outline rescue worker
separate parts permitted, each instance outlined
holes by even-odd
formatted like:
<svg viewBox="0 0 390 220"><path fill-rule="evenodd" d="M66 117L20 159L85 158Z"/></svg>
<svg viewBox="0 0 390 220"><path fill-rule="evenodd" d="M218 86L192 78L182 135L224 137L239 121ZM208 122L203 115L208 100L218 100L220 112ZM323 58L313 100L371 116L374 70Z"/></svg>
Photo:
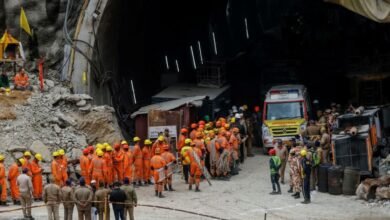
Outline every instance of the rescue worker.
<svg viewBox="0 0 390 220"><path fill-rule="evenodd" d="M85 181L83 177L81 177L79 181L80 185L75 191L74 194L74 198L73 200L76 204L78 212L78 220L90 220L91 218L91 207L93 198L93 194L92 190L88 187L86 185Z"/></svg>
<svg viewBox="0 0 390 220"><path fill-rule="evenodd" d="M0 155L0 206L8 206L7 203L7 192L6 175L6 170L4 164L5 156L1 154Z"/></svg>
<svg viewBox="0 0 390 220"><path fill-rule="evenodd" d="M114 180L117 181L121 181L123 180L124 172L124 158L125 154L124 153L121 149L121 145L128 145L126 141L122 141L120 145L119 143L114 144L113 158L114 174Z"/></svg>
<svg viewBox="0 0 390 220"><path fill-rule="evenodd" d="M164 151L161 155L164 159L167 167L166 174L166 176L164 184L164 190L167 191L167 190L171 191L175 191L172 187L172 180L173 172L173 168L176 163L176 159L174 155L170 152L167 145L166 145L163 147Z"/></svg>
<svg viewBox="0 0 390 220"><path fill-rule="evenodd" d="M104 159L106 163L106 167L107 171L106 172L106 176L105 181L108 186L111 186L113 184L114 178L113 171L113 167L112 150L113 150L111 146L109 145L107 146L106 147L105 153L104 155Z"/></svg>
<svg viewBox="0 0 390 220"><path fill-rule="evenodd" d="M271 179L272 187L273 191L269 194L273 195L277 194L281 194L280 186L279 181L279 170L281 166L281 159L276 155L276 151L275 149L271 149L269 152L269 154L271 157L269 163L270 167ZM275 184L277 186L275 188ZM277 190L276 192L276 188L277 187Z"/></svg>
<svg viewBox="0 0 390 220"><path fill-rule="evenodd" d="M122 185L118 182L114 182L114 187L110 194L109 199L109 200L112 204L113 209L115 218L115 220L124 220L124 213L125 205L123 204L126 200L126 195L124 191L120 189L120 185Z"/></svg>
<svg viewBox="0 0 390 220"><path fill-rule="evenodd" d="M145 185L150 184L152 184L151 179L150 181L151 175L150 165L151 155L151 148L152 144L151 140L147 139L144 142L144 147L142 148L143 162L143 178Z"/></svg>
<svg viewBox="0 0 390 220"><path fill-rule="evenodd" d="M23 157L25 161L25 162L22 167L23 168L27 168L28 170L27 176L28 174L31 178L32 177L31 168L31 164L30 160L32 155L30 151L25 151L23 155Z"/></svg>
<svg viewBox="0 0 390 220"><path fill-rule="evenodd" d="M29 171L27 167L22 169L22 174L18 176L16 181L19 189L20 195L20 199L24 218L28 218L32 220L31 209L33 190L32 182L30 176L27 175Z"/></svg>
<svg viewBox="0 0 390 220"><path fill-rule="evenodd" d="M43 185L43 179L42 177L43 169L39 163L43 159L41 154L35 154L34 159L31 163L32 183L33 183L34 193L34 200L37 201L42 201Z"/></svg>
<svg viewBox="0 0 390 220"><path fill-rule="evenodd" d="M63 149L59 149L58 152L60 161L61 161L62 166L65 171L63 174L63 179L66 180L68 179L68 159L66 155L65 156L65 151Z"/></svg>
<svg viewBox="0 0 390 220"><path fill-rule="evenodd" d="M284 180L286 164L287 164L288 154L289 153L286 146L283 144L282 140L278 139L276 141L277 146L273 149L275 149L276 155L277 156L279 157L281 161L281 165L279 171L279 176L281 180L282 185L283 184L285 183Z"/></svg>
<svg viewBox="0 0 390 220"><path fill-rule="evenodd" d="M97 158L92 159L89 170L89 174L92 178L92 179L96 181L96 185L97 184L100 182L105 182L105 178L106 174L105 172L107 169L105 160L103 159L104 153L102 150L96 150ZM96 186L97 188L97 185Z"/></svg>
<svg viewBox="0 0 390 220"><path fill-rule="evenodd" d="M65 183L65 186L61 188L61 197L63 202L64 210L64 220L72 220L73 218L73 211L75 203L74 202L74 194L75 190L72 186L72 184L71 180L67 179Z"/></svg>
<svg viewBox="0 0 390 220"><path fill-rule="evenodd" d="M196 138L196 134L198 125L196 123L192 123L191 125L191 129L192 129L189 135L189 138L193 140Z"/></svg>
<svg viewBox="0 0 390 220"><path fill-rule="evenodd" d="M23 90L21 91L28 90L32 90L32 88L29 83L29 78L27 74L25 73L25 69L23 68L21 68L19 72L15 75L14 80L15 90Z"/></svg>
<svg viewBox="0 0 390 220"><path fill-rule="evenodd" d="M186 185L187 184L188 184L189 177L190 165L190 159L186 152L191 149L191 147L190 145L192 141L191 139L187 138L185 141L185 146L182 148L180 153L181 157L183 172L184 177Z"/></svg>
<svg viewBox="0 0 390 220"><path fill-rule="evenodd" d="M128 178L125 178L124 181L124 185L123 185L119 188L124 191L126 195L125 207L124 212L124 220L126 220L128 215L130 220L134 220L134 207L138 206L137 205L137 197L136 193L134 189L130 184L130 182Z"/></svg>
<svg viewBox="0 0 390 220"><path fill-rule="evenodd" d="M143 174L143 158L142 151L140 147L140 141L141 141L139 137L134 137L133 140L134 144L134 148L132 152L134 160L135 174L135 180L133 180L134 182L138 181L139 186L142 186Z"/></svg>
<svg viewBox="0 0 390 220"><path fill-rule="evenodd" d="M21 204L20 199L20 193L19 189L17 185L17 178L22 172L22 166L25 162L25 159L21 158L17 160L16 161L9 169L8 174L8 180L10 184L11 195L13 202L14 205L19 205Z"/></svg>
<svg viewBox="0 0 390 220"><path fill-rule="evenodd" d="M156 149L159 148L160 148L160 151L162 154L163 150L164 149L162 149L165 144L164 139L164 137L162 136L158 136L157 141L153 144L152 149L152 156L153 158Z"/></svg>
<svg viewBox="0 0 390 220"><path fill-rule="evenodd" d="M123 144L124 160L124 178L126 178L126 177L132 180L134 179L134 173L135 175L134 168L134 158L132 153L130 149L129 150L129 146L125 144L124 146ZM122 179L121 181L123 181Z"/></svg>
<svg viewBox="0 0 390 220"><path fill-rule="evenodd" d="M190 173L189 186L189 190L192 190L192 184L193 186L194 182L196 187L195 192L200 192L199 185L200 187L200 182L202 174L202 170L200 158L202 157L202 153L200 149L195 147L197 145L193 142L191 142L191 149L189 149L186 153L186 154L190 159Z"/></svg>
<svg viewBox="0 0 390 220"><path fill-rule="evenodd" d="M218 162L217 160L216 175L222 180L228 180L229 178L228 173L230 172L229 163L229 152L227 151L228 145L228 141L226 137L226 132L224 129L220 129L222 130L218 133L218 137L216 143L217 154Z"/></svg>
<svg viewBox="0 0 390 220"><path fill-rule="evenodd" d="M111 190L106 188L104 182L101 182L100 181L98 190L95 192L93 201L97 201L96 205L99 217L99 220L110 220L110 210L108 201L108 197L111 192Z"/></svg>
<svg viewBox="0 0 390 220"><path fill-rule="evenodd" d="M180 131L180 133L177 143L177 152L181 152L182 147L186 146L185 145L185 140L188 136L188 129L184 128L183 127Z"/></svg>
<svg viewBox="0 0 390 220"><path fill-rule="evenodd" d="M216 166L218 158L217 157L216 141L217 141L215 133L212 129L209 133L209 137L210 139L207 144L207 149L209 157L209 167L211 175L214 177L216 176Z"/></svg>
<svg viewBox="0 0 390 220"><path fill-rule="evenodd" d="M301 203L306 204L310 203L310 183L311 167L311 163L310 159L307 158L307 151L304 149L300 151L300 154L302 158L301 161L301 170L300 172L302 176L303 182L303 189L304 201Z"/></svg>
<svg viewBox="0 0 390 220"><path fill-rule="evenodd" d="M80 158L80 163L81 175L85 180L87 185L89 185L91 180L91 178L89 174L89 169L91 161L89 157L90 149L91 148L86 148L83 150L83 154Z"/></svg>
<svg viewBox="0 0 390 220"><path fill-rule="evenodd" d="M322 150L321 159L321 163L328 163L329 159L329 153L331 144L331 140L330 136L327 132L327 130L325 127L321 127L321 133L320 146Z"/></svg>
<svg viewBox="0 0 390 220"><path fill-rule="evenodd" d="M48 219L51 220L59 220L59 206L62 199L61 196L62 195L60 187L58 185L54 184L55 181L53 177L50 177L49 182L44 188L43 193L43 199L47 209L48 215Z"/></svg>
<svg viewBox="0 0 390 220"><path fill-rule="evenodd" d="M230 148L231 154L231 173L232 175L236 175L238 174L239 156L240 139L239 129L235 127L235 128L232 129L232 134L230 137L229 141L231 149Z"/></svg>
<svg viewBox="0 0 390 220"><path fill-rule="evenodd" d="M63 186L66 180L66 179L63 178L68 175L64 175L65 172L66 174L65 167L64 169L61 159L59 158L59 154L56 150L56 152L53 152L53 160L51 166L51 171L53 176L55 180L55 184L56 184L61 187Z"/></svg>
<svg viewBox="0 0 390 220"><path fill-rule="evenodd" d="M165 178L164 173L164 169L166 169L166 163L164 159L164 158L161 157L161 149L156 147L155 154L151 159L151 169L153 172L154 179L155 183L155 195L159 197L160 198L164 198L163 194L162 196L163 182Z"/></svg>

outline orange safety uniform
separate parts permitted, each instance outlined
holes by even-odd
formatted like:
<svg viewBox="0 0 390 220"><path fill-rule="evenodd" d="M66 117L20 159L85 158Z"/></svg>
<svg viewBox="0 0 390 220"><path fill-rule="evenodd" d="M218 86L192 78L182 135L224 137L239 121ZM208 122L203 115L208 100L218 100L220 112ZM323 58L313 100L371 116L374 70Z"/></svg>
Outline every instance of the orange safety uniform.
<svg viewBox="0 0 390 220"><path fill-rule="evenodd" d="M194 182L197 187L199 187L200 182L202 173L201 167L200 167L195 158L194 153L200 158L201 158L202 154L201 150L199 148L193 147L187 151L186 154L190 159L190 188Z"/></svg>
<svg viewBox="0 0 390 220"><path fill-rule="evenodd" d="M186 146L185 145L185 139L187 138L186 135L180 134L177 144L177 151L180 152L181 152L182 147Z"/></svg>
<svg viewBox="0 0 390 220"><path fill-rule="evenodd" d="M54 178L56 186L57 185L61 187L64 186L66 180L68 180L64 178L67 177L66 171L67 173L67 171L63 165L60 158L57 158L52 161L51 168L52 175Z"/></svg>
<svg viewBox="0 0 390 220"><path fill-rule="evenodd" d="M23 75L19 73L17 74L16 74L14 78L14 82L15 86L19 86L24 87L29 85L29 79L27 74L25 74L22 76Z"/></svg>
<svg viewBox="0 0 390 220"><path fill-rule="evenodd" d="M68 178L68 160L66 156L64 155L62 156L60 156L60 161L64 170L65 170L63 174L63 179L66 181Z"/></svg>
<svg viewBox="0 0 390 220"><path fill-rule="evenodd" d="M142 150L143 160L143 180L146 182L150 181L151 173L151 166L150 162L151 158L151 151L149 147L148 146L144 146Z"/></svg>
<svg viewBox="0 0 390 220"><path fill-rule="evenodd" d="M233 151L233 158L234 160L238 160L239 150L240 141L239 140L235 134L232 134L230 140L231 141L229 141Z"/></svg>
<svg viewBox="0 0 390 220"><path fill-rule="evenodd" d="M104 158L106 165L106 173L105 180L106 184L110 185L113 184L114 180L113 164L112 153L110 152L106 152L105 151Z"/></svg>
<svg viewBox="0 0 390 220"><path fill-rule="evenodd" d="M133 175L135 174L133 168L134 170L134 160L132 152L129 150L125 150L124 153L124 177L127 177L130 181L131 182L135 179Z"/></svg>
<svg viewBox="0 0 390 220"><path fill-rule="evenodd" d="M10 183L11 196L14 201L16 200L19 201L20 197L19 187L17 185L17 178L21 173L21 169L23 168L19 167L15 162L9 169L8 175L8 179Z"/></svg>
<svg viewBox="0 0 390 220"><path fill-rule="evenodd" d="M24 158L25 162L22 166L22 169L27 168L28 170L28 171L27 175L31 177L32 177L32 173L31 171L32 169L30 160L25 157Z"/></svg>
<svg viewBox="0 0 390 220"><path fill-rule="evenodd" d="M81 175L85 180L86 184L89 185L91 181L91 178L89 174L89 170L91 159L90 161L89 155L82 155L80 158L80 163Z"/></svg>
<svg viewBox="0 0 390 220"><path fill-rule="evenodd" d="M105 175L108 175L104 172L107 170L106 165L106 163L103 157L97 157L93 159L92 159L89 170L89 174L93 178L91 179L96 181L96 187L98 187L100 182L104 182L105 184Z"/></svg>
<svg viewBox="0 0 390 220"><path fill-rule="evenodd" d="M120 149L115 149L112 154L113 159L114 173L114 180L118 181L122 181L124 178L124 156L125 156L124 152Z"/></svg>
<svg viewBox="0 0 390 220"><path fill-rule="evenodd" d="M162 141L157 141L153 144L151 152L152 158L155 154L155 150L158 148L160 149L161 155L164 151L164 149L163 149L166 144Z"/></svg>
<svg viewBox="0 0 390 220"><path fill-rule="evenodd" d="M43 170L40 164L35 160L34 159L31 163L32 182L34 190L33 191L33 195L35 199L40 199L42 198L43 188L43 183L42 172Z"/></svg>
<svg viewBox="0 0 390 220"><path fill-rule="evenodd" d="M7 192L6 175L6 170L4 165L2 161L0 164L0 185L2 188L2 190L0 192L0 201L2 202L6 202L7 200Z"/></svg>
<svg viewBox="0 0 390 220"><path fill-rule="evenodd" d="M141 181L143 178L143 154L139 145L140 144L135 144L134 148L132 153L133 153L134 162L135 168L135 180L132 181Z"/></svg>
<svg viewBox="0 0 390 220"><path fill-rule="evenodd" d="M194 129L190 132L189 137L189 138L193 140L196 139L196 133L198 132L197 129Z"/></svg>
<svg viewBox="0 0 390 220"><path fill-rule="evenodd" d="M159 191L157 192L162 192L162 184L164 179L161 179L160 176L159 169L160 169L166 166L166 163L164 159L161 155L154 155L151 159L151 167L153 170L153 175L155 183L155 190Z"/></svg>
<svg viewBox="0 0 390 220"><path fill-rule="evenodd" d="M160 155L164 158L164 159L167 165L176 161L176 159L174 155L170 152L169 151L166 151ZM166 174L166 183L170 185L172 185L172 175L173 173L172 166L169 166L165 172Z"/></svg>

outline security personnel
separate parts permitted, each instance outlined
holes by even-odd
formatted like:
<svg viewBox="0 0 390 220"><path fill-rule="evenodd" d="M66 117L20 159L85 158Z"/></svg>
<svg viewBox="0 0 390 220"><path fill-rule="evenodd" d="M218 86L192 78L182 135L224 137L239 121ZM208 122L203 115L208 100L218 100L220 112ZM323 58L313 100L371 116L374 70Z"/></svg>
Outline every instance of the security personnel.
<svg viewBox="0 0 390 220"><path fill-rule="evenodd" d="M61 190L59 186L53 183L55 182L54 177L50 177L49 184L46 185L43 191L43 199L47 208L48 214L48 219L51 220L59 220L59 206L62 198L61 197Z"/></svg>
<svg viewBox="0 0 390 220"><path fill-rule="evenodd" d="M270 194L272 195L281 194L280 184L279 183L279 179L280 175L279 174L279 170L281 166L281 159L276 155L276 151L275 149L271 149L269 152L269 154L271 157L269 162L270 166L271 180L273 190ZM277 187L277 192L276 189L275 184Z"/></svg>
<svg viewBox="0 0 390 220"><path fill-rule="evenodd" d="M6 175L6 170L4 164L5 156L1 154L0 155L0 206L8 206L7 203L7 192Z"/></svg>
<svg viewBox="0 0 390 220"><path fill-rule="evenodd" d="M100 181L105 182L105 178L106 174L105 172L107 168L106 167L106 163L104 159L103 160L104 152L101 150L96 150L97 158L92 159L89 170L89 174L92 178L92 179L96 181L96 187L99 185L97 185Z"/></svg>
<svg viewBox="0 0 390 220"><path fill-rule="evenodd" d="M144 147L142 148L143 162L143 178L145 185L150 184L152 184L151 179L150 181L151 173L150 167L151 153L151 147L152 143L151 140L147 139L144 142Z"/></svg>
<svg viewBox="0 0 390 220"><path fill-rule="evenodd" d="M66 180L65 185L66 186L62 187L61 192L64 209L64 220L72 220L73 218L74 200L74 187L73 189L71 180Z"/></svg>
<svg viewBox="0 0 390 220"><path fill-rule="evenodd" d="M105 187L104 182L101 182L100 181L98 190L95 193L94 197L94 201L96 201L98 202L96 206L98 211L99 216L99 220L110 220L110 210L108 200L108 196L111 192L111 190L106 188L103 187Z"/></svg>
<svg viewBox="0 0 390 220"><path fill-rule="evenodd" d="M79 181L80 185L75 191L74 196L74 200L76 204L78 212L78 219L81 220L91 220L91 208L93 197L93 193L91 189L85 185L85 181L83 177L81 177Z"/></svg>
<svg viewBox="0 0 390 220"><path fill-rule="evenodd" d="M39 163L43 159L41 154L36 154L34 155L34 159L31 163L32 182L34 190L34 199L35 201L39 201L42 200L43 185L43 181L42 175L43 169Z"/></svg>
<svg viewBox="0 0 390 220"><path fill-rule="evenodd" d="M187 185L188 183L189 178L190 164L190 159L186 152L191 149L190 145L192 141L191 139L187 138L185 141L185 145L181 150L181 152L180 152L183 169L184 178L186 183Z"/></svg>
<svg viewBox="0 0 390 220"><path fill-rule="evenodd" d="M119 188L124 191L126 195L126 199L125 204L126 202L124 213L124 219L126 220L127 218L127 213L129 216L130 220L134 220L134 207L138 206L137 205L137 197L136 193L134 189L130 184L130 182L128 178L125 178L124 181L124 185L123 185Z"/></svg>
<svg viewBox="0 0 390 220"><path fill-rule="evenodd" d="M303 149L303 150L300 151L301 159L301 173L303 180L303 187L304 201L301 203L306 204L307 204L311 202L310 199L310 184L311 166L311 161L307 156L307 151Z"/></svg>
<svg viewBox="0 0 390 220"><path fill-rule="evenodd" d="M143 157L142 152L140 146L140 138L138 137L134 137L133 140L134 144L134 148L132 152L134 160L135 174L135 180L133 180L134 182L138 181L139 186L142 186L143 172Z"/></svg>
<svg viewBox="0 0 390 220"><path fill-rule="evenodd" d="M164 173L160 171L162 168L166 169L166 163L164 159L164 158L161 157L161 152L160 148L156 148L155 153L155 154L151 159L151 169L153 172L155 183L155 194L160 198L164 198L163 194L162 196L163 183L164 179L162 175Z"/></svg>

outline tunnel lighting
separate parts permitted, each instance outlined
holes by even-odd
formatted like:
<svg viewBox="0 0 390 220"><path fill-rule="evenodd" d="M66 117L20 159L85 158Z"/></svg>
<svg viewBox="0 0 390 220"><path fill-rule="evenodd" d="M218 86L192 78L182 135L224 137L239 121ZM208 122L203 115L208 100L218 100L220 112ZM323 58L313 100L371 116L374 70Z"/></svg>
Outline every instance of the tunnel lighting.
<svg viewBox="0 0 390 220"><path fill-rule="evenodd" d="M248 27L247 18L244 18L245 27L246 31L246 38L249 39L249 31Z"/></svg>
<svg viewBox="0 0 390 220"><path fill-rule="evenodd" d="M176 68L177 72L180 72L179 64L177 59L175 60Z"/></svg>
<svg viewBox="0 0 390 220"><path fill-rule="evenodd" d="M133 80L130 81L133 95L133 98L134 104L137 104L136 96L134 87Z"/></svg>
<svg viewBox="0 0 390 220"><path fill-rule="evenodd" d="M203 64L203 56L202 52L201 45L200 41L197 42L198 46L198 47L200 59L201 64Z"/></svg>
<svg viewBox="0 0 390 220"><path fill-rule="evenodd" d="M167 70L169 70L170 69L169 64L168 56L166 54L165 58L165 62Z"/></svg>
<svg viewBox="0 0 390 220"><path fill-rule="evenodd" d="M212 34L213 42L214 52L216 56L218 53L217 48L217 44L215 34L213 31Z"/></svg>
<svg viewBox="0 0 390 220"><path fill-rule="evenodd" d="M191 44L190 49L191 55L193 64L193 68L196 69L197 69L197 67L194 54L192 45Z"/></svg>

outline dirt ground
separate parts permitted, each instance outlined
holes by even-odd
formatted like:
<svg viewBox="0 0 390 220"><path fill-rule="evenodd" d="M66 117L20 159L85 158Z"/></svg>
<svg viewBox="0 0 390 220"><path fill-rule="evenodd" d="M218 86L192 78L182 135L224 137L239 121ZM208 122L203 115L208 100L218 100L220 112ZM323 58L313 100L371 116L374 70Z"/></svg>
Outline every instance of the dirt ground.
<svg viewBox="0 0 390 220"><path fill-rule="evenodd" d="M269 195L271 189L268 166L269 157L259 154L254 157L249 159L241 166L242 170L238 176L234 176L230 181L212 181L213 186L209 186L206 182L201 182L201 193L189 192L181 177L176 175L174 186L177 192L165 192L166 199L159 199L154 196L154 189L150 186L137 188L137 192L140 206L135 209L135 216L137 220L164 219L178 219L183 220L202 219L206 220L211 218L202 217L198 215L188 214L177 211L173 211L147 207L142 207L142 204L149 205L156 205L192 211L217 217L222 219L241 220L252 220L265 219L265 213L267 213L266 219L301 219L320 220L324 219L335 220L343 220L350 219L363 220L370 219L381 220L390 219L390 207L371 207L365 202L360 200L356 200L354 196L334 196L326 193L312 192L312 203L308 205L304 205L300 203L303 199L296 200L287 193L288 185L282 185L282 195ZM35 219L47 219L45 208L37 208L33 212ZM0 219L12 219L21 214L21 210L16 212L1 213ZM76 210L74 214L74 219L77 219ZM61 208L61 215L63 215L63 209ZM1 211L6 208L0 208Z"/></svg>
<svg viewBox="0 0 390 220"><path fill-rule="evenodd" d="M18 104L24 104L31 95L31 92L27 91L12 91L10 94L6 95L5 92L1 92L0 95L0 120L11 120L16 119L16 115L14 110L14 106Z"/></svg>

